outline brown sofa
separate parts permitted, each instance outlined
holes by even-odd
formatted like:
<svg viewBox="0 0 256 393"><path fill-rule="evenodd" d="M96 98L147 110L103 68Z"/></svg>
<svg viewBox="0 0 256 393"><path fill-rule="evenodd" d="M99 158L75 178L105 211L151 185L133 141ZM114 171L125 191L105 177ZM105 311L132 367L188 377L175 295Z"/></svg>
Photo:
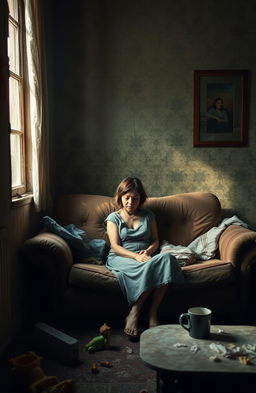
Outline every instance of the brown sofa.
<svg viewBox="0 0 256 393"><path fill-rule="evenodd" d="M121 321L128 310L127 303L120 289L116 278L105 266L84 261L75 261L69 246L64 239L50 232L42 232L25 242L22 253L28 273L34 311L37 311L36 318L83 318L87 320L111 321L117 318ZM256 261L256 232L237 225L229 225L219 238L218 251L213 260L199 261L189 266L182 267L185 280L183 285L177 286L171 284L161 306L160 315L164 321L173 321L177 323L178 314L186 311L190 306L204 306L213 309L213 318L220 322L229 316L240 322L251 303L253 273ZM186 246L194 239L220 223L224 213L217 197L211 193L194 192L162 197L150 197L145 205L155 213L157 218L160 242L165 240L173 244ZM108 241L104 225L104 221L108 214L115 210L112 197L94 195L75 194L61 196L56 203L53 218L62 225L72 224L84 230L90 239L102 238Z"/></svg>

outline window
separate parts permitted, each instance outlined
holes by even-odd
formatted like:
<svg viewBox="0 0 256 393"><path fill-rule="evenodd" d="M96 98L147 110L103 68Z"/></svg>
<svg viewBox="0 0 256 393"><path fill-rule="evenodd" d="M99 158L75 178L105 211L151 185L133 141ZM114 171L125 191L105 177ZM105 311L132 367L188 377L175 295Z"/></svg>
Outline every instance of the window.
<svg viewBox="0 0 256 393"><path fill-rule="evenodd" d="M12 184L12 196L19 194L24 194L27 190L26 167L25 130L24 107L25 92L24 69L24 61L23 50L24 52L23 38L24 14L21 0L8 0L9 10L9 15L8 26L9 30L8 45L9 67L9 103L10 125L11 166Z"/></svg>
<svg viewBox="0 0 256 393"><path fill-rule="evenodd" d="M9 30L8 45L9 69L10 147L12 182L12 194L15 207L24 203L34 202L36 209L45 209L51 205L49 145L47 94L47 81L45 77L43 41L44 37L42 31L42 17L40 5L41 1L29 0L7 0L9 8Z"/></svg>

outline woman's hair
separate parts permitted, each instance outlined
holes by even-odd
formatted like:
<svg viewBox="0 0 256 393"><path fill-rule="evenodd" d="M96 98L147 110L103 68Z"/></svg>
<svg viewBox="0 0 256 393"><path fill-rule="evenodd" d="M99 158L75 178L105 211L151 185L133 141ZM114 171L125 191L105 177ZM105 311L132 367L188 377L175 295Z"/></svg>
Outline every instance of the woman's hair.
<svg viewBox="0 0 256 393"><path fill-rule="evenodd" d="M121 199L123 195L127 193L132 191L136 191L140 196L140 201L139 206L140 206L144 203L147 198L147 195L145 191L141 181L138 178L134 177L127 177L121 181L117 188L114 196L115 204L116 204L118 208L123 208Z"/></svg>

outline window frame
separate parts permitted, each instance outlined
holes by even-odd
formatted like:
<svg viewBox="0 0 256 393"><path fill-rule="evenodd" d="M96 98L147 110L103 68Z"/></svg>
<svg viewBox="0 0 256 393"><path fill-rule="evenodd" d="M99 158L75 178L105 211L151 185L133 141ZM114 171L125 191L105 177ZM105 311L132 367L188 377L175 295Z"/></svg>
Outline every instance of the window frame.
<svg viewBox="0 0 256 393"><path fill-rule="evenodd" d="M27 170L28 166L27 159L27 150L28 152L27 143L28 140L27 135L27 131L25 115L26 85L25 74L25 39L24 41L25 34L24 27L25 25L24 20L25 16L24 11L24 5L22 0L17 0L18 20L14 19L9 12L8 19L8 30L9 28L9 23L11 23L18 28L18 38L19 48L18 48L19 74L16 73L10 69L10 62L9 65L9 84L10 82L10 77L17 81L18 81L20 106L20 130L12 129L10 119L10 112L9 115L9 123L10 145L11 149L11 135L18 135L20 139L20 151L21 155L20 159L21 179L21 184L13 186L12 181L11 182L11 194L12 198L18 197L29 192L28 187L28 181ZM10 150L10 158L12 162L12 160ZM9 103L10 106L10 100Z"/></svg>

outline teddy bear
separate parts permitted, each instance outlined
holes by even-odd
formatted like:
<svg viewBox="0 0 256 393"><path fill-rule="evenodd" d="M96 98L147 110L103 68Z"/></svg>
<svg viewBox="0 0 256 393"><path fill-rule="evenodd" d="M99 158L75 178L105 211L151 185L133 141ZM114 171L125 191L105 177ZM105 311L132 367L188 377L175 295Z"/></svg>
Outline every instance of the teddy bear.
<svg viewBox="0 0 256 393"><path fill-rule="evenodd" d="M61 381L55 376L47 376L41 366L41 362L42 358L35 353L36 352L28 351L22 354L8 359L9 364L12 365L13 375L18 385L24 388L29 387L29 392L34 393L75 393L76 389L74 382L70 379L66 379Z"/></svg>

